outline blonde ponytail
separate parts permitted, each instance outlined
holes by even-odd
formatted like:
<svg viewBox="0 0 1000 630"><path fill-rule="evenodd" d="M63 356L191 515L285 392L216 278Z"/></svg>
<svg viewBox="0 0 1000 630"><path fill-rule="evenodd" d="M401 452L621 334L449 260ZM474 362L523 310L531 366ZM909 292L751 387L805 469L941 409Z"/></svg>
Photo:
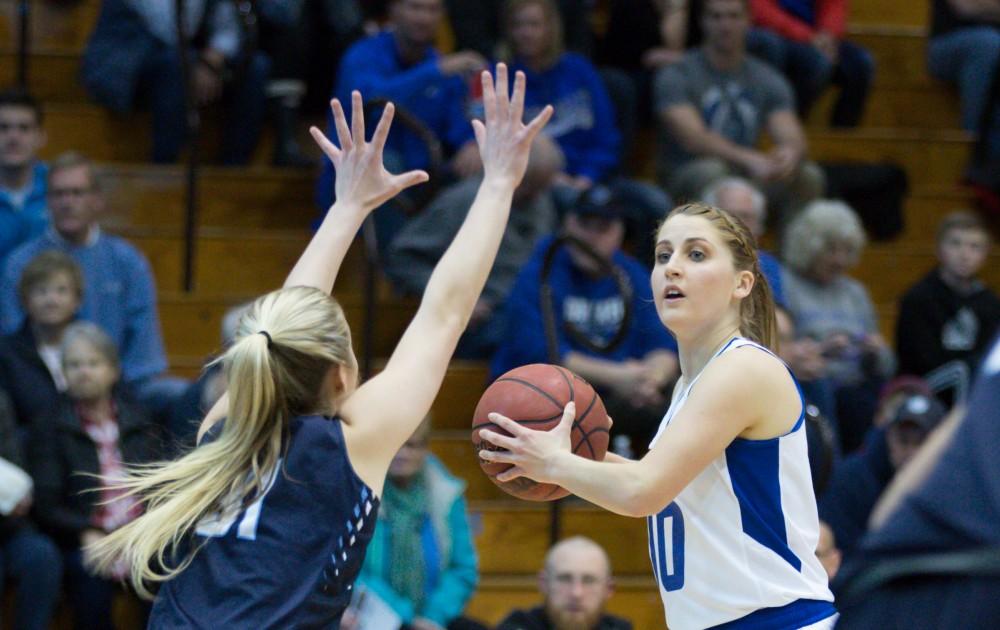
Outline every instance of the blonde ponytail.
<svg viewBox="0 0 1000 630"><path fill-rule="evenodd" d="M328 295L313 288L295 287L273 292L258 299L240 321L235 342L220 359L228 382L229 408L217 437L174 461L130 467L126 479L110 483L138 498L146 509L143 515L84 550L90 564L100 573L123 561L128 565L133 586L142 597L151 597L148 585L173 578L190 564L201 545L186 546L198 523L206 516L223 513L235 506L248 505L265 493L268 480L276 473L289 420L299 414L334 411L320 398L324 377L333 365L356 366L343 309Z"/></svg>

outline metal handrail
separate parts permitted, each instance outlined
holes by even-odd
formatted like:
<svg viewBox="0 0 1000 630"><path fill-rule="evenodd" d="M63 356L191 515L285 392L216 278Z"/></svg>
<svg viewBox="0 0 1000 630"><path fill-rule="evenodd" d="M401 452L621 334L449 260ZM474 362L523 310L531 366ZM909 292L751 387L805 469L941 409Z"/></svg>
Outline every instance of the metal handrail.
<svg viewBox="0 0 1000 630"><path fill-rule="evenodd" d="M17 84L19 88L27 92L28 90L28 63L30 51L30 4L29 0L21 0L19 4L18 16L19 28L19 33L17 67Z"/></svg>
<svg viewBox="0 0 1000 630"><path fill-rule="evenodd" d="M176 24L178 35L178 44L184 93L186 132L186 144L189 148L186 163L186 183L185 198L183 272L183 290L189 294L195 290L195 275L194 266L197 246L198 200L197 196L200 167L200 156L199 143L201 123L199 111L192 83L192 67L190 37L186 31L184 15L185 0L176 0Z"/></svg>

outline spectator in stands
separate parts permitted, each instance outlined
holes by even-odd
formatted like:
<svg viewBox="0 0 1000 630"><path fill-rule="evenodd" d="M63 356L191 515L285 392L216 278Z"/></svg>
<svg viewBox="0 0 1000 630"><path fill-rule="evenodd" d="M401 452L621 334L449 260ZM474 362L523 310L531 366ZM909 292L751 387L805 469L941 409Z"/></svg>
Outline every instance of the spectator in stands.
<svg viewBox="0 0 1000 630"><path fill-rule="evenodd" d="M816 555L828 575L828 579L831 583L836 576L842 562L842 554L840 550L837 546L835 536L827 523L820 521L819 528L819 539L816 550Z"/></svg>
<svg viewBox="0 0 1000 630"><path fill-rule="evenodd" d="M701 195L701 200L708 205L726 210L740 219L747 227L756 240L759 248L766 229L767 209L765 196L753 183L743 177L729 176L713 182ZM777 258L763 249L758 249L758 257L761 269L770 286L775 303L784 304L783 286L781 279L781 264Z"/></svg>
<svg viewBox="0 0 1000 630"><path fill-rule="evenodd" d="M274 130L275 141L272 161L276 166L311 167L317 162L303 153L298 141L300 111L308 93L311 101L322 105L331 91L337 63L348 46L363 35L363 12L359 0L257 0L254 4L257 16L257 42L273 63L266 87L269 113Z"/></svg>
<svg viewBox="0 0 1000 630"><path fill-rule="evenodd" d="M220 364L212 363L203 370L197 379L186 388L181 396L175 399L169 410L167 418L167 431L173 443L181 450L192 448L196 445L197 431L203 418L224 393L226 386L225 374ZM239 320L248 310L251 304L247 302L228 309L223 316L221 323L221 348L228 348L235 338Z"/></svg>
<svg viewBox="0 0 1000 630"><path fill-rule="evenodd" d="M460 49L473 49L488 58L494 55L502 34L504 0L479 0L473 3L466 0L445 0L449 25L454 36L456 47ZM568 49L588 55L592 43L591 18L594 3L590 0L556 0L565 44Z"/></svg>
<svg viewBox="0 0 1000 630"><path fill-rule="evenodd" d="M543 597L543 604L529 610L514 610L497 626L497 630L631 630L632 624L627 620L605 613L604 608L614 589L610 561L604 549L588 538L578 536L562 540L551 548L546 556L544 566L538 577L539 589Z"/></svg>
<svg viewBox="0 0 1000 630"><path fill-rule="evenodd" d="M824 188L824 176L819 167L806 159L807 148L804 131L795 113L792 90L785 79L767 64L746 55L746 38L749 27L749 14L746 0L706 0L702 6L701 19L704 35L702 46L685 54L681 61L660 70L654 84L655 108L661 127L658 178L678 202L693 200L715 180L732 173L744 175L762 187L775 210L779 210L783 222L790 211L819 196ZM766 152L756 149L761 132L766 129L774 147Z"/></svg>
<svg viewBox="0 0 1000 630"><path fill-rule="evenodd" d="M121 352L124 383L157 413L164 411L166 405L184 389L186 382L164 376L167 365L161 337L154 282L148 262L142 254L124 240L103 233L99 224L99 215L103 205L100 182L90 161L75 152L60 155L52 164L49 176L49 202L53 226L44 235L23 245L9 257L0 282L0 326L5 333L17 331L25 319L16 293L22 272L30 260L43 251L53 249L67 253L76 260L83 272L84 290L80 316L101 326L111 337Z"/></svg>
<svg viewBox="0 0 1000 630"><path fill-rule="evenodd" d="M896 330L896 341L900 373L924 375L952 361L961 361L967 365L970 373L975 371L979 360L1000 324L1000 298L977 278L986 260L990 245L990 234L978 216L970 212L961 211L949 214L941 221L937 236L938 266L907 291L901 299Z"/></svg>
<svg viewBox="0 0 1000 630"><path fill-rule="evenodd" d="M575 202L581 193L599 181L610 185L618 195L627 198L631 213L630 220L641 237L636 254L642 260L652 260L649 235L654 231L670 204L669 198L656 186L619 176L623 141L616 114L607 86L616 84L614 78L603 77L585 56L564 50L562 28L555 0L511 0L505 7L504 38L499 51L512 69L524 72L527 80L526 110L530 115L551 103L556 110L545 132L556 141L566 158L564 171L557 175L555 192L560 211L564 211Z"/></svg>
<svg viewBox="0 0 1000 630"><path fill-rule="evenodd" d="M101 481L123 474L123 466L143 463L151 460L155 447L150 421L144 412L114 392L121 372L114 342L92 322L77 322L65 332L62 346L63 366L68 386L67 395L53 413L37 419L33 429L30 463L36 486L36 513L40 522L61 548L68 578L67 585L78 628L110 628L112 598L116 580L124 577L128 567L120 567L114 576L95 576L84 565L81 548L136 518L141 508L133 497L124 496Z"/></svg>
<svg viewBox="0 0 1000 630"><path fill-rule="evenodd" d="M827 372L837 387L837 422L845 454L860 445L874 414L878 390L895 371L895 357L879 331L877 315L867 290L862 284L845 274L857 261L867 238L857 215L842 201L818 200L810 204L789 224L783 243L784 272L783 281L786 304L793 317L799 335L810 337L819 343L827 363Z"/></svg>
<svg viewBox="0 0 1000 630"><path fill-rule="evenodd" d="M658 426L678 371L676 343L659 322L648 281L649 272L643 265L620 250L624 232L623 214L627 211L620 198L604 186L593 186L563 218L562 233L578 242L560 244L554 236L543 240L519 273L506 303L506 331L490 367L493 378L515 367L533 363L560 363L589 381L597 389L615 422L613 433L629 436L633 450L642 455ZM600 260L609 261L617 269L611 273L581 248L588 247ZM550 325L555 338L551 350L546 332ZM629 288L623 296L619 282L623 280ZM552 247L558 248L545 263Z"/></svg>
<svg viewBox="0 0 1000 630"><path fill-rule="evenodd" d="M478 581L477 557L468 520L468 510L464 496L465 482L453 476L429 450L431 422L428 416L391 461L378 516L378 523L366 554L356 588L382 600L399 616L407 630L466 630L483 627L460 616L474 592Z"/></svg>
<svg viewBox="0 0 1000 630"><path fill-rule="evenodd" d="M72 323L81 304L84 290L82 272L71 256L58 250L46 250L31 259L21 275L18 290L21 305L27 315L17 331L0 339L0 388L10 393L19 425L24 427L58 402L60 393L66 391L66 382L62 367L61 344L65 330Z"/></svg>
<svg viewBox="0 0 1000 630"><path fill-rule="evenodd" d="M528 116L550 103L556 111L546 132L555 139L566 157L566 170L558 175L557 182L581 191L606 178L619 166L622 139L615 121L615 112L607 91L596 69L588 59L576 53L564 52L561 25L555 0L511 0L505 7L502 57L516 70L524 71L527 81L526 111Z"/></svg>
<svg viewBox="0 0 1000 630"><path fill-rule="evenodd" d="M389 9L390 21L388 29L358 42L349 48L341 62L335 92L350 119L351 92L358 89L367 100L388 99L396 105L398 113L410 113L426 126L443 145L451 160L451 169L461 177L473 174L478 168L478 151L467 115L469 81L476 81L475 72L486 67L486 61L479 53L467 50L441 56L432 45L444 15L443 0L391 0ZM398 122L391 131L385 150L386 165L393 171L430 168L430 156L425 140ZM387 203L374 214L382 252L405 222L406 216L396 207ZM333 201L333 169L330 161L325 161L318 185L317 202L326 209ZM328 137L336 139L331 115L328 119Z"/></svg>
<svg viewBox="0 0 1000 630"><path fill-rule="evenodd" d="M535 138L525 176L515 193L510 217L497 257L467 328L459 342L456 357L482 359L493 355L504 329L498 316L518 273L541 238L553 232L558 221L550 189L555 174L561 172L564 160L560 151L551 139L543 134ZM439 194L422 213L410 220L392 242L386 260L385 271L397 288L405 294L421 296L436 264L459 229L478 190L479 178L467 178L453 185Z"/></svg>
<svg viewBox="0 0 1000 630"><path fill-rule="evenodd" d="M142 0L103 0L99 17L85 49L82 61L82 80L89 94L103 105L118 113L133 112L139 107L148 107L152 114L153 162L175 162L187 137L186 88L181 64L175 2ZM236 165L249 163L258 140L265 110L265 89L270 63L264 54L246 49L235 1L230 0L184 0L184 28L191 41L190 86L198 108L223 101L225 110L220 160L223 164Z"/></svg>
<svg viewBox="0 0 1000 630"><path fill-rule="evenodd" d="M33 492L30 492L8 511L0 509L0 600L4 593L4 586L13 578L17 592L14 602L14 629L43 630L49 628L60 590L62 563L58 550L49 538L37 532L27 517L33 502ZM23 456L22 440L15 419L13 405L0 388L0 464L4 468L12 465L25 473L26 461Z"/></svg>
<svg viewBox="0 0 1000 630"><path fill-rule="evenodd" d="M835 386L827 374L827 360L823 353L822 345L814 339L798 334L791 315L783 306L778 305L775 311L779 344L778 349L779 355L785 362L795 377L807 402L816 406L820 414L836 427L836 415ZM839 452L839 436L836 448Z"/></svg>
<svg viewBox="0 0 1000 630"><path fill-rule="evenodd" d="M861 121L874 73L874 61L870 52L858 45L844 39L848 0L798 0L791 2L779 0L749 0L755 27L748 36L748 50L754 55L767 61L786 75L794 87L799 115L805 119L811 107L830 83L836 84L840 90L831 115L830 124L835 127L855 127Z"/></svg>
<svg viewBox="0 0 1000 630"><path fill-rule="evenodd" d="M829 485L819 504L820 517L829 525L843 554L848 557L853 553L866 530L870 514L879 498L894 476L912 457L932 430L942 421L947 411L934 397L922 394L909 394L898 403L894 403L895 409L884 429L876 428L867 436L865 448L845 458L836 469Z"/></svg>
<svg viewBox="0 0 1000 630"><path fill-rule="evenodd" d="M42 111L38 102L28 94L17 90L6 90L0 93L0 267L4 262L8 254L24 242L41 234L48 223L46 210L47 166L38 159L37 152L44 145L46 138L42 125Z"/></svg>
<svg viewBox="0 0 1000 630"><path fill-rule="evenodd" d="M928 50L928 72L936 78L957 85L961 104L961 124L964 129L980 134L984 122L991 121L992 135L986 141L988 158L995 160L1000 158L1000 126L996 121L1000 116L1000 104L991 94L994 77L1000 67L1000 0L933 0Z"/></svg>

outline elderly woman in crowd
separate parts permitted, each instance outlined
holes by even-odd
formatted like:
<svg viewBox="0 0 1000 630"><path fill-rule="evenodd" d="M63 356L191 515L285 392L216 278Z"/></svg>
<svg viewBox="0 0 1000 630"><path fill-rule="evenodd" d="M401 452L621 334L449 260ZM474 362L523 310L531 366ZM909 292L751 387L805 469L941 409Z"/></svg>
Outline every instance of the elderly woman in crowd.
<svg viewBox="0 0 1000 630"><path fill-rule="evenodd" d="M119 357L113 342L96 324L78 321L65 330L61 343L62 363L67 389L56 408L36 419L32 432L30 464L36 488L36 513L39 521L62 549L68 579L67 583L77 628L98 629L111 628L111 602L116 587L113 579L124 578L124 570L113 576L96 576L84 566L81 548L134 519L139 513L139 507L133 498L124 496L108 487L104 481L121 475L124 466L150 461L153 453L152 425L145 412L118 395L115 387L120 377Z"/></svg>
<svg viewBox="0 0 1000 630"><path fill-rule="evenodd" d="M64 332L74 320L81 303L83 292L82 272L76 262L67 254L52 249L39 254L24 268L18 287L19 297L27 317L19 330L0 339L0 388L6 389L12 400L19 426L25 426L58 402L59 394L67 389L62 367L60 346Z"/></svg>
<svg viewBox="0 0 1000 630"><path fill-rule="evenodd" d="M451 475L437 458L429 452L430 421L427 417L391 461L378 515L378 524L367 552L357 587L362 593L383 600L400 619L404 630L484 630L480 624L460 616L478 584L477 556L472 540L464 494L465 482ZM365 608L362 604L357 615L346 614L341 627L347 630L365 626Z"/></svg>
<svg viewBox="0 0 1000 630"><path fill-rule="evenodd" d="M811 338L817 342L826 361L827 373L836 386L837 418L844 451L849 452L859 445L874 413L879 388L895 370L895 359L885 340L879 332L877 316L868 292L862 284L847 275L847 271L857 263L866 239L860 220L850 207L840 201L818 200L808 205L789 223L783 242L784 273L783 280L786 305L793 318L799 335Z"/></svg>

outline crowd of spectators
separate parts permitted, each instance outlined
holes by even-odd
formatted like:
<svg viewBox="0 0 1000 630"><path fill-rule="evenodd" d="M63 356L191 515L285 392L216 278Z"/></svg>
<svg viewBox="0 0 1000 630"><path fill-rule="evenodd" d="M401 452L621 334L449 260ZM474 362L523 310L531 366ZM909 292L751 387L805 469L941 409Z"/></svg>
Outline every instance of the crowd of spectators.
<svg viewBox="0 0 1000 630"><path fill-rule="evenodd" d="M370 101L392 100L409 123L394 125L384 156L390 170L430 168L441 183L432 196L386 205L374 213L381 268L399 294L419 296L476 194L481 167L469 120L481 113L475 73L500 59L527 75L527 117L551 102L556 114L534 147L497 259L456 354L489 363L491 378L529 362L559 363L592 382L615 421L613 447L623 455L641 456L660 421L679 371L675 343L656 318L649 286L650 234L672 203L702 202L729 210L759 239L761 267L779 306L780 353L800 383L811 414L824 427L819 451L830 466L816 487L824 527L817 553L830 574L856 550L873 505L891 480L965 392L1000 321L1000 299L979 279L991 245L990 231L976 213L959 210L942 219L936 239L937 265L901 297L893 346L880 332L879 314L867 287L849 276L869 240L857 215L845 202L828 198L823 168L810 158L803 121L827 85L839 88L829 123L843 128L860 124L875 69L869 52L845 38L846 0L623 0L610 6L603 33L590 33L589 2L573 0L391 0L382 3L345 0L261 1L254 22L228 0L186 1L182 44L172 2L104 0L84 54L81 79L90 97L115 112L151 111L153 162L177 162L187 141L189 105L224 107L219 163L238 166L250 162L268 116L275 132L273 164L290 168L313 165L297 143L301 111L315 86L316 54L323 55L321 86L349 108L353 89ZM98 479L193 444L195 422L221 394L218 367L191 383L170 375L161 330L153 270L138 248L100 227L106 201L101 170L78 151L41 161L46 135L41 104L20 90L0 91L0 460L27 473L34 487L0 517L0 587L14 583L16 627L45 628L63 590L79 628L109 628L116 577L90 574L80 548L136 517L136 505ZM356 589L370 598L351 609L343 627L364 628L371 601L378 600L408 629L481 628L462 614L479 581L463 483L428 451L429 420L406 443L391 466L378 526ZM965 128L1000 133L990 81L1000 58L1000 3L933 0L929 72L959 86ZM614 589L609 558L596 542L574 537L551 547L539 576L541 606L512 612L499 628L631 628L603 610ZM654 177L631 162L638 126L657 133ZM322 209L332 202L332 167L325 163L315 193ZM222 344L238 318L235 308L224 323ZM985 135L990 154L1000 154L1000 141Z"/></svg>

